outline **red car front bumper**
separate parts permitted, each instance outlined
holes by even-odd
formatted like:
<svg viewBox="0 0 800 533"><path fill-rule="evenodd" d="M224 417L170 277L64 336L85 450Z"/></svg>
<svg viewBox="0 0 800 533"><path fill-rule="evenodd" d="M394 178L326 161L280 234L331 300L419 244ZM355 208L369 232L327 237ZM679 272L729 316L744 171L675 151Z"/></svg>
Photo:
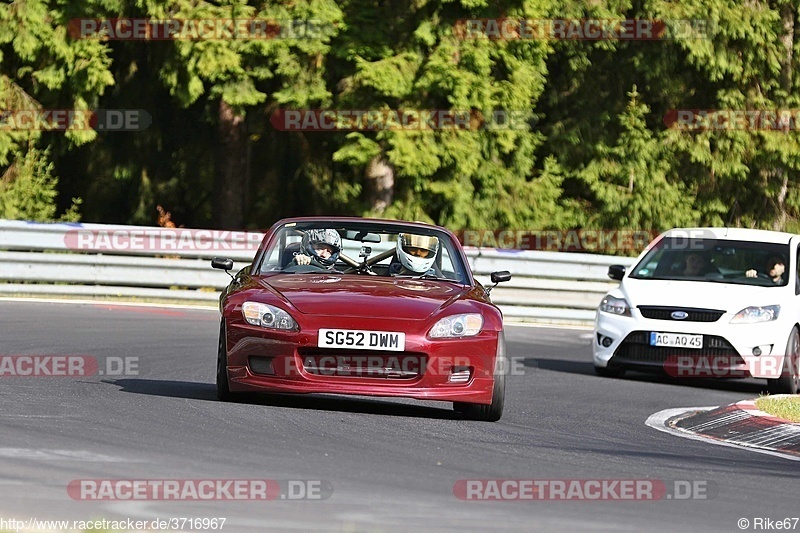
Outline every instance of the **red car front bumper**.
<svg viewBox="0 0 800 533"><path fill-rule="evenodd" d="M236 392L320 393L412 398L426 400L491 404L499 331L483 331L475 337L431 340L423 333L406 330L405 350L401 352L351 350L317 347L318 330L305 330L298 332L280 332L249 325L241 320L226 323L227 355L227 371L230 390ZM379 318L359 319L358 329L398 331L398 321ZM332 317L325 327L338 328L354 328L353 319Z"/></svg>

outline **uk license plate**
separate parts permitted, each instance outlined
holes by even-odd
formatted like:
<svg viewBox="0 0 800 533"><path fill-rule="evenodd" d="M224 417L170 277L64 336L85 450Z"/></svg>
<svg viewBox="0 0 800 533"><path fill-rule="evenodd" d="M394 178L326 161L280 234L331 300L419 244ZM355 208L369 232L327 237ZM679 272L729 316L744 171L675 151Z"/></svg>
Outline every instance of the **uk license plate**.
<svg viewBox="0 0 800 533"><path fill-rule="evenodd" d="M360 349L371 350L405 351L405 333L401 332L395 332L364 330L319 329L318 347Z"/></svg>
<svg viewBox="0 0 800 533"><path fill-rule="evenodd" d="M703 349L703 335L684 334L660 332L650 332L650 346L680 348Z"/></svg>

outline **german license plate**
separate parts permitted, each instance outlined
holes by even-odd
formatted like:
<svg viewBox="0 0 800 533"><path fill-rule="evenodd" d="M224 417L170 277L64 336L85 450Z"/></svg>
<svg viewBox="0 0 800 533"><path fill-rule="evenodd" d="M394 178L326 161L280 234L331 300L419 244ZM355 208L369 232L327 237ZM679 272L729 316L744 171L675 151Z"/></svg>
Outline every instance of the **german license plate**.
<svg viewBox="0 0 800 533"><path fill-rule="evenodd" d="M682 334L658 332L650 332L650 345L653 346L678 348L703 349L703 335Z"/></svg>
<svg viewBox="0 0 800 533"><path fill-rule="evenodd" d="M371 350L405 351L405 333L401 332L396 332L361 330L319 329L318 347L360 349Z"/></svg>

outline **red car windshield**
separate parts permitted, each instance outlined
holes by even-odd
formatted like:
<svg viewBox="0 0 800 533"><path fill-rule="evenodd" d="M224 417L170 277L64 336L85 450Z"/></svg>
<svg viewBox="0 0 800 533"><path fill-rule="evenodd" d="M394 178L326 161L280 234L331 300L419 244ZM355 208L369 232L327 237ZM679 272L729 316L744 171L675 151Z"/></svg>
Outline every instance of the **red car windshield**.
<svg viewBox="0 0 800 533"><path fill-rule="evenodd" d="M396 225L334 224L323 227L318 223L313 223L288 225L278 229L270 241L269 247L261 257L257 270L258 274L287 273L308 273L329 271L343 274L438 279L470 285L471 276L462 261L460 253L460 244L456 242L446 233L435 228L404 227ZM334 254L319 254L321 244L333 249ZM418 253L418 249L424 249L425 253ZM339 250L334 246L338 240ZM398 254L398 249L405 250Z"/></svg>

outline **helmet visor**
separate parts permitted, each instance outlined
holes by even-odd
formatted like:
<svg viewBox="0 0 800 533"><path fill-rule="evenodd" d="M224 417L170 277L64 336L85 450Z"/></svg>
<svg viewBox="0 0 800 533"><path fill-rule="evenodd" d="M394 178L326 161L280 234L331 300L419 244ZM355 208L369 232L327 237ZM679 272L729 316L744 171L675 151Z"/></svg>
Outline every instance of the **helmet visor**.
<svg viewBox="0 0 800 533"><path fill-rule="evenodd" d="M436 255L434 251L416 247L410 246L404 246L403 249L406 253L412 256L423 258L430 258Z"/></svg>
<svg viewBox="0 0 800 533"><path fill-rule="evenodd" d="M332 256L337 251L332 245L325 243L319 243L311 244L314 250L318 256L326 259Z"/></svg>
<svg viewBox="0 0 800 533"><path fill-rule="evenodd" d="M438 239L434 237L404 234L399 237L401 242L401 246L403 251L412 256L423 258L430 258L435 256L438 249Z"/></svg>

